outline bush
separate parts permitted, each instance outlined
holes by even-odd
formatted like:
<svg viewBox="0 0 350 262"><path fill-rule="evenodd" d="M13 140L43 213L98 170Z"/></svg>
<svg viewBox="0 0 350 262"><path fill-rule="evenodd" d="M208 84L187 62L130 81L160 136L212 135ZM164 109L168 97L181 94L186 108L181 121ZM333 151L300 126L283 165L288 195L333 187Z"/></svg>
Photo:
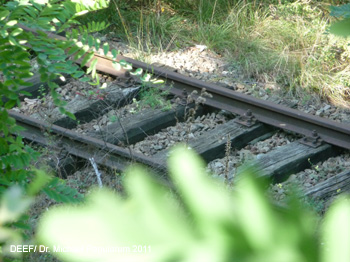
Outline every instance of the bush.
<svg viewBox="0 0 350 262"><path fill-rule="evenodd" d="M128 197L124 198L104 189L93 191L86 204L79 206L62 206L51 210L45 214L40 223L38 234L39 243L48 246L51 251L56 250L55 255L63 261L171 261L234 261L305 262L320 261L325 262L350 261L350 236L349 232L350 204L348 199L343 199L333 206L322 223L308 210L299 205L297 199L291 199L289 208L278 208L268 201L264 192L264 181L257 177L252 169L240 175L234 190L230 191L208 178L204 171L204 164L192 151L182 148L178 148L173 151L169 161L172 179L175 185L175 191L171 192L158 184L140 167L132 167L127 173L126 185Z"/></svg>
<svg viewBox="0 0 350 262"><path fill-rule="evenodd" d="M22 1L1 1L0 12L0 136L0 199L1 203L0 214L0 245L5 251L8 244L21 243L24 230L30 228L26 222L28 218L25 213L39 192L45 192L53 199L59 202L79 202L82 196L75 190L68 188L62 180L46 175L43 171L35 170L31 165L32 161L38 158L39 154L30 147L25 145L20 135L21 127L17 125L14 119L9 116L8 111L15 106L20 106L20 95L32 95L19 89L32 84L26 80L33 75L30 59L36 57L39 67L38 72L42 81L47 83L55 103L59 108L61 112L73 118L75 116L65 110L65 104L60 98L56 91L57 85L52 81L66 73L78 79L85 73L69 59L74 55L75 59L82 58L83 64L91 60L92 53L89 47L72 37L65 41L48 37L47 31L58 33L77 23L76 18L79 14L106 7L106 2L102 0L96 2L93 6L71 1L46 1L24 0ZM92 62L90 70L94 79L98 81L96 77L96 70ZM88 25L89 29L97 29L96 25ZM30 31L22 30L26 26ZM0 261L3 256L0 251Z"/></svg>

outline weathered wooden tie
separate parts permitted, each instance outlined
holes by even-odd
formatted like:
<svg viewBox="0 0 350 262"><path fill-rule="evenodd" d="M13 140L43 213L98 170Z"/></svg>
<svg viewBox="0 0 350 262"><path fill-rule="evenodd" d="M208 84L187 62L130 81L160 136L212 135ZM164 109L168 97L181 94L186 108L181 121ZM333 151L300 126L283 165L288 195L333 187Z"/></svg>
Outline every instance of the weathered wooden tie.
<svg viewBox="0 0 350 262"><path fill-rule="evenodd" d="M151 108L143 110L139 112L130 118L123 119L107 126L99 131L92 131L87 134L90 136L95 137L102 140L112 144L122 144L127 146L127 143L132 144L142 140L146 137L152 135L169 126L175 125L177 121L182 121L185 117L185 106L178 106L168 111L164 111L160 109L153 109Z"/></svg>
<svg viewBox="0 0 350 262"><path fill-rule="evenodd" d="M149 158L133 151L110 144L97 139L86 136L54 125L50 127L49 125L41 121L35 120L37 122L37 126L33 126L27 123L21 123L19 124L26 129L20 132L20 133L23 138L44 146L49 148L52 151L63 153L59 167L62 175L68 175L75 171L74 167L76 167L88 159L93 156L96 163L119 171L123 171L132 163L139 162L151 167L154 172L159 172L160 174L164 174L166 168ZM48 132L53 131L53 132L49 138L42 133L42 130L47 128ZM69 156L70 160L63 156Z"/></svg>
<svg viewBox="0 0 350 262"><path fill-rule="evenodd" d="M347 170L330 178L329 178L325 181L319 183L306 191L305 194L308 197L318 200L327 200L332 198L342 193L349 192L350 190L350 170Z"/></svg>
<svg viewBox="0 0 350 262"><path fill-rule="evenodd" d="M252 162L258 167L259 175L264 176L270 177L274 182L281 182L288 178L289 175L303 170L310 167L314 163L325 160L328 158L337 154L337 152L331 145L325 144L319 147L315 148L302 144L296 141L289 144L279 147L278 147L267 153L258 155L256 160ZM237 172L241 172L245 169L243 167Z"/></svg>
<svg viewBox="0 0 350 262"><path fill-rule="evenodd" d="M40 78L40 74L35 74L35 75L29 78L25 79L25 81L30 83L33 85L29 86L25 86L19 87L17 91L16 91L19 95L20 100L22 100L25 98L35 98L41 95L40 90L41 85L47 92L48 90L48 86L47 82L42 82ZM64 77L59 78L59 77L51 81L61 85L67 84L67 80L71 78L69 75L64 74ZM20 91L24 91L29 93L32 95L27 95L19 94ZM4 96L0 99L5 103L9 100Z"/></svg>
<svg viewBox="0 0 350 262"><path fill-rule="evenodd" d="M67 116L61 113L58 108L56 108L49 112L49 115L43 115L43 113L36 113L31 116L35 118L44 121L66 128L73 128L77 126L77 121L80 121L82 123L88 122L106 113L111 109L121 107L128 103L132 102L132 98L136 96L139 90L139 87L130 88L122 89L118 85L113 85L107 88L109 90L104 93L105 95L103 100L97 99L92 99L88 97L80 96L76 97L65 106L66 110L74 114L77 120L73 120Z"/></svg>
<svg viewBox="0 0 350 262"><path fill-rule="evenodd" d="M190 139L188 145L193 149L206 161L210 161L217 158L223 157L225 154L225 148L227 143L228 137L230 137L231 147L239 149L243 147L249 143L253 139L271 131L271 129L267 126L262 124L258 124L251 127L245 127L231 120L218 126L214 129L207 132L197 138ZM161 162L165 162L168 154L168 150L164 150L154 155L155 158L159 158Z"/></svg>

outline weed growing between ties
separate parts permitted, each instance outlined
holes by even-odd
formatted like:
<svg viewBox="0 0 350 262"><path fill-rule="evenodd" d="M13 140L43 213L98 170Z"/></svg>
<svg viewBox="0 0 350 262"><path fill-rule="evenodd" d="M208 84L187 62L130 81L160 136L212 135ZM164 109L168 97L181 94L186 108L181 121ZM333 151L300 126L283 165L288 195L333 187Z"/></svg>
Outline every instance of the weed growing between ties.
<svg viewBox="0 0 350 262"><path fill-rule="evenodd" d="M172 107L170 100L166 99L169 94L169 92L168 91L164 89L164 85L154 86L155 85L150 86L146 82L142 87L139 93L139 101L133 101L139 104L140 108L150 106L148 107L155 108L160 108L165 111L171 109Z"/></svg>
<svg viewBox="0 0 350 262"><path fill-rule="evenodd" d="M187 128L186 129L186 137L185 144L188 145L190 137L192 125L195 120L196 116L200 113L201 109L201 107L205 102L207 97L208 98L212 98L211 94L207 92L205 88L202 88L200 94L195 90L188 94L186 90L183 91L184 98L182 99L179 97L176 98L174 102L179 105L181 105L185 106L183 119L185 120Z"/></svg>
<svg viewBox="0 0 350 262"><path fill-rule="evenodd" d="M350 70L348 66L350 59L350 50L347 39L341 39L327 33L330 22L336 20L329 15L329 6L340 2L328 1L267 1L247 0L235 1L221 0L169 1L165 0L133 1L123 1L113 0L109 8L101 13L99 19L103 19L107 16L113 27L116 35L128 41L130 45L144 53L164 51L187 47L197 44L203 44L223 55L230 63L230 67L246 77L252 77L261 82L277 83L278 88L301 99L310 93L316 93L321 97L326 98L338 104L346 104L349 97Z"/></svg>

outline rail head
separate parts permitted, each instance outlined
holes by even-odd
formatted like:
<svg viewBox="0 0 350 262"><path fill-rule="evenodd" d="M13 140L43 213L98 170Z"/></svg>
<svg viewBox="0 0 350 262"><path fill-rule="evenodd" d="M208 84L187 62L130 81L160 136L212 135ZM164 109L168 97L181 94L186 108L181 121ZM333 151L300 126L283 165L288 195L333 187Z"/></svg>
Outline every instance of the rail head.
<svg viewBox="0 0 350 262"><path fill-rule="evenodd" d="M172 86L170 93L182 97L184 88L189 93L196 89L199 94L204 87L214 98L207 98L204 104L220 109L222 109L235 114L242 115L250 110L258 121L279 128L297 133L304 136L311 136L315 130L323 140L328 143L346 149L350 149L350 125L333 121L306 113L267 101L263 100L212 84L171 71L144 63L118 54L117 60L124 60L132 64L133 68L141 68L164 80ZM119 76L125 74L113 68L111 58L101 55L101 52L95 52L94 58L98 58L98 70L112 75ZM64 37L49 33L49 37L65 40ZM24 31L29 29L23 27Z"/></svg>

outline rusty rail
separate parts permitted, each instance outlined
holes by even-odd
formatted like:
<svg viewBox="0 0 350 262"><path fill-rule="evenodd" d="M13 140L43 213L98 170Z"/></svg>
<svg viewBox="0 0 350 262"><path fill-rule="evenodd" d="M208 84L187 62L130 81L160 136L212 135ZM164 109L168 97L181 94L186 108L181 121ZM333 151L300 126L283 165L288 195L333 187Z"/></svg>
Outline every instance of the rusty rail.
<svg viewBox="0 0 350 262"><path fill-rule="evenodd" d="M21 136L26 139L53 149L64 149L70 154L74 156L88 160L93 155L97 163L119 171L124 171L132 162L136 162L144 164L150 167L158 173L165 174L166 167L158 162L157 160L115 145L90 137L84 135L59 126L50 124L24 115L13 111L9 111L9 115L14 118L19 125L25 128L25 130L20 132ZM43 130L50 132L51 137L55 137L54 142L43 135Z"/></svg>
<svg viewBox="0 0 350 262"><path fill-rule="evenodd" d="M267 101L259 99L210 83L204 82L199 80L157 67L132 59L121 56L117 59L123 59L132 64L134 68L141 68L152 73L157 77L164 79L168 85L173 84L169 92L180 97L184 95L184 90L189 94L196 89L198 93L204 88L214 97L206 99L205 104L215 108L222 109L241 116L250 111L257 121L282 129L294 132L307 137L313 137L315 130L322 140L330 144L346 149L350 149L350 125L340 123L306 113Z"/></svg>
<svg viewBox="0 0 350 262"><path fill-rule="evenodd" d="M141 68L146 71L150 72L157 77L165 80L168 85L172 84L172 88L168 91L173 94L179 96L184 96L184 89L188 94L195 90L199 93L204 88L214 97L206 99L205 104L216 108L225 110L242 116L249 110L258 121L278 128L294 132L307 137L312 137L316 132L322 140L330 144L346 149L350 149L350 125L340 123L306 113L267 101L262 100L243 94L209 83L205 82L157 67L120 55L116 58L119 60L123 59L132 64L134 68ZM112 67L112 62L110 58L103 56L96 52L94 58L98 59L97 69L103 72L116 76L126 75L124 72L119 72ZM65 39L64 37L55 35L50 33L50 37Z"/></svg>

